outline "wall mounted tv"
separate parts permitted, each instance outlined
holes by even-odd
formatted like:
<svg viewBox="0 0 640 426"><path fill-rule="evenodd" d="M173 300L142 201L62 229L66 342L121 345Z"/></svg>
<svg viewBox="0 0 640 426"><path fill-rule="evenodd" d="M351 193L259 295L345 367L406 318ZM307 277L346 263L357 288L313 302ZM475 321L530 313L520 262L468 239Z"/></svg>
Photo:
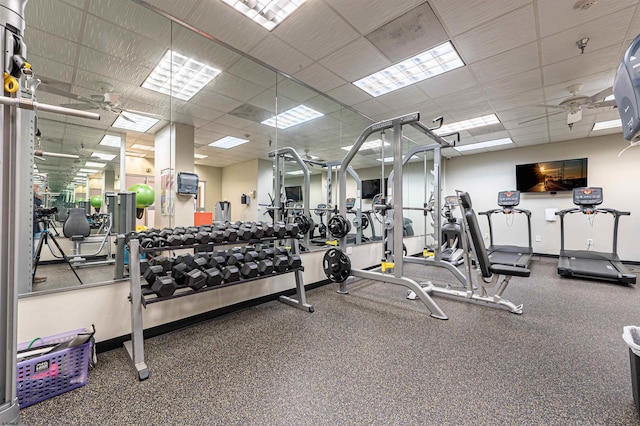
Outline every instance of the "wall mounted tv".
<svg viewBox="0 0 640 426"><path fill-rule="evenodd" d="M367 180L362 180L362 199L372 199L376 195L381 193L380 179L371 179ZM383 183L386 187L388 179L386 177Z"/></svg>
<svg viewBox="0 0 640 426"><path fill-rule="evenodd" d="M285 192L286 198L287 200L291 200L295 202L299 202L303 201L302 191L302 187L300 186L289 186L285 187Z"/></svg>
<svg viewBox="0 0 640 426"><path fill-rule="evenodd" d="M518 191L525 192L545 192L572 191L574 188L587 186L587 158L582 158L578 159L574 159L544 162L516 165L516 185Z"/></svg>

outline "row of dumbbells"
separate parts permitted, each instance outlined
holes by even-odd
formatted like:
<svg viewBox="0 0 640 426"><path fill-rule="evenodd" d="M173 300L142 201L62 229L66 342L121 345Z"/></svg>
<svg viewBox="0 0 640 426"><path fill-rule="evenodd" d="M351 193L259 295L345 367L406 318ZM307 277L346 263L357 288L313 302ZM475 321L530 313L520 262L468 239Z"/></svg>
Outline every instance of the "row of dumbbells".
<svg viewBox="0 0 640 426"><path fill-rule="evenodd" d="M173 295L178 288L187 287L197 291L207 287L214 287L226 283L232 283L261 276L266 276L276 273L281 273L302 267L300 255L292 253L284 247L274 248L267 248L259 250L252 246L230 248L229 250L220 250L210 253L197 253L195 256L189 253L182 254L173 259L163 255L156 256L149 260L141 262L141 273L146 282L151 285L151 290L159 297L167 297Z"/></svg>
<svg viewBox="0 0 640 426"><path fill-rule="evenodd" d="M212 243L216 244L241 241L259 240L263 238L274 238L279 239L297 237L300 231L299 224L279 222L274 223L260 222L217 222L213 224L197 227L187 227L165 228L161 230L152 228L146 231L127 235L127 243L132 239L138 239L142 248L152 248L186 246Z"/></svg>

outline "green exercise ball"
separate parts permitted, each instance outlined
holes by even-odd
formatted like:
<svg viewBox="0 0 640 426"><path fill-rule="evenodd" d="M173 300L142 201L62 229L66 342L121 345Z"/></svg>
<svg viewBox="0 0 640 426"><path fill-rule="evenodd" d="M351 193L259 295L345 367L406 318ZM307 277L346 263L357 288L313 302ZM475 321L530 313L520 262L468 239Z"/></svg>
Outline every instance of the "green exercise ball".
<svg viewBox="0 0 640 426"><path fill-rule="evenodd" d="M90 199L91 206L98 210L99 210L102 205L103 199L103 197L98 195L94 196L93 195Z"/></svg>
<svg viewBox="0 0 640 426"><path fill-rule="evenodd" d="M146 184L136 184L128 188L130 192L136 192L136 208L141 209L148 207L154 203L155 194L153 188Z"/></svg>

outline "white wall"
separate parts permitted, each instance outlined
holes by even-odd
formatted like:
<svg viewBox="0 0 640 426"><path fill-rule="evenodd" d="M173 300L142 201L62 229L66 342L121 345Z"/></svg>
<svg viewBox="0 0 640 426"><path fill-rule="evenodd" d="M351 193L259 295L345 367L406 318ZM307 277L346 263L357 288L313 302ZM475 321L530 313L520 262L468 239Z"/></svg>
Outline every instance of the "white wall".
<svg viewBox="0 0 640 426"><path fill-rule="evenodd" d="M602 206L631 212L631 217L621 217L618 250L621 260L640 261L640 252L637 248L637 240L640 233L640 199L634 195L635 186L640 180L640 149L631 149L618 159L617 154L629 144L618 134L550 144L496 151L487 153L457 157L446 162L446 194L452 193L456 188L470 192L475 212L497 208L497 192L516 188L515 165L518 164L588 157L588 185L603 187L604 199ZM534 237L533 247L535 252L558 255L560 247L560 221L552 222L545 221L545 208L563 209L575 207L572 202L571 193L545 194L524 193L521 197L520 207L532 211L532 230ZM566 249L586 249L586 238L593 238L594 244L591 249L597 251L610 251L613 232L609 215L596 215L592 228L585 215L575 214L566 217L565 244ZM522 217L509 228L503 215L495 216L494 242L498 244L526 244L526 223ZM484 233L489 231L484 216L478 219ZM541 237L540 243L535 241L536 235Z"/></svg>
<svg viewBox="0 0 640 426"><path fill-rule="evenodd" d="M249 205L245 205L241 204L241 194L249 195L251 191L257 191L258 179L258 160L252 160L230 166L224 167L222 171L222 200L231 202L231 221L253 221L257 220L258 214L258 204L255 199L251 199Z"/></svg>
<svg viewBox="0 0 640 426"><path fill-rule="evenodd" d="M221 200L222 194L222 168L202 165L195 165L195 171L199 176L199 180L205 182L205 211L210 212L215 212L216 203Z"/></svg>

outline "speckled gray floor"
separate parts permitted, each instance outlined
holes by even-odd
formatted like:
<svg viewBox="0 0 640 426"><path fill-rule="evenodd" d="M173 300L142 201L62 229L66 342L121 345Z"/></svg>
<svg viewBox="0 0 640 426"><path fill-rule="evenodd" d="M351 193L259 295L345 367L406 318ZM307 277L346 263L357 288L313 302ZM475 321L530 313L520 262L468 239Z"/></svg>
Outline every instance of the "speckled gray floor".
<svg viewBox="0 0 640 426"><path fill-rule="evenodd" d="M275 301L192 327L144 342L151 375L147 381L138 383L124 348L100 355L98 367L90 372L87 386L22 410L21 419L27 425L174 425L220 425L239 424L262 425L414 425L628 425L639 424L632 397L628 350L621 337L623 325L640 324L640 289L588 281L561 279L555 275L556 260L544 259L533 262L531 279L514 278L505 296L514 302L525 304L521 317L502 310L436 297L437 302L450 318L447 322L431 319L421 302L407 300L404 288L365 280L350 285L350 295L337 294L335 284L307 292L317 311L311 315ZM411 273L445 280L446 272L410 265Z"/></svg>

